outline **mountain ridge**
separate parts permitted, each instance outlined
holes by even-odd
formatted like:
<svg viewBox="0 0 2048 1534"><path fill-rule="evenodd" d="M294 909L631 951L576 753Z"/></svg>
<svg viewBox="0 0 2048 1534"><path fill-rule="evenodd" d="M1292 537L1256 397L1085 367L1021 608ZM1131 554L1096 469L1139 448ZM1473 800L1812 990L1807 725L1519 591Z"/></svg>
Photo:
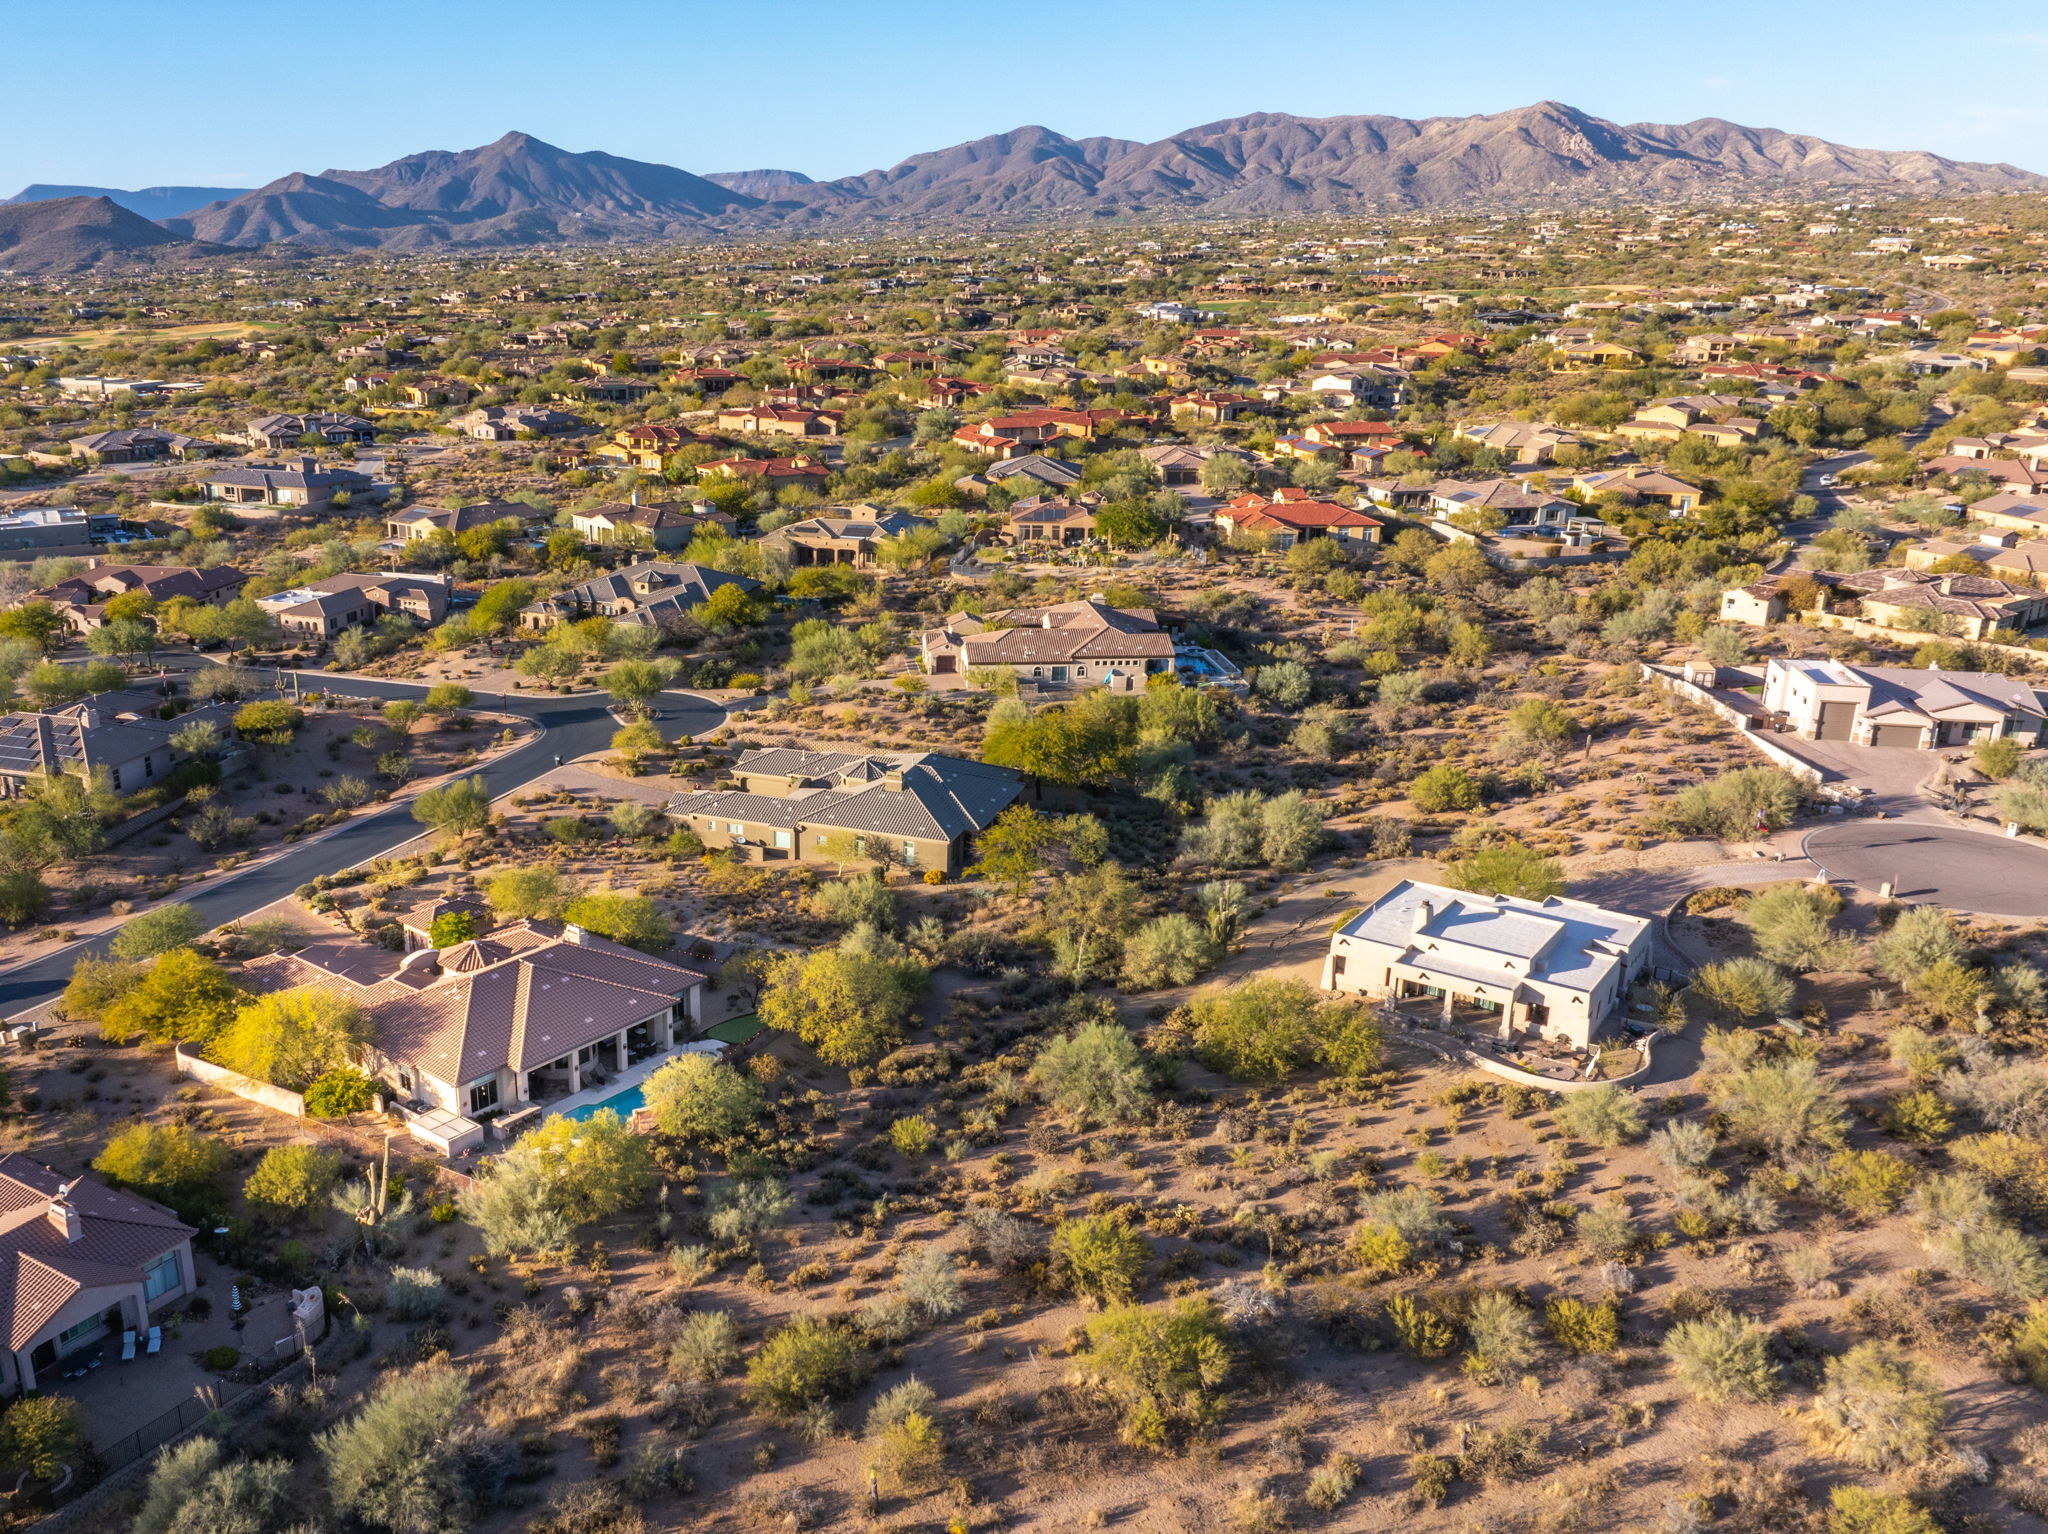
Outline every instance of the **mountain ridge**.
<svg viewBox="0 0 2048 1534"><path fill-rule="evenodd" d="M1925 194L2048 190L2048 178L2008 165L1957 161L1925 151L1865 150L1806 135L1706 118L1682 124L1617 124L1553 100L1501 113L1416 119L1371 114L1316 118L1261 111L1199 125L1151 143L1105 136L1073 138L1035 123L903 159L894 165L823 182L782 169L706 175L595 151L570 152L517 130L473 150L426 150L369 170L298 173L159 221L172 236L230 247L397 250L797 233L888 223L1003 223L1095 217L1254 216L1706 199L1764 192L1864 189Z"/></svg>
<svg viewBox="0 0 2048 1534"><path fill-rule="evenodd" d="M105 198L149 220L157 221L180 216L210 202L242 196L252 189L203 186L159 186L130 190L92 186L59 185L36 183L27 186L14 196L0 201L0 207L73 198Z"/></svg>

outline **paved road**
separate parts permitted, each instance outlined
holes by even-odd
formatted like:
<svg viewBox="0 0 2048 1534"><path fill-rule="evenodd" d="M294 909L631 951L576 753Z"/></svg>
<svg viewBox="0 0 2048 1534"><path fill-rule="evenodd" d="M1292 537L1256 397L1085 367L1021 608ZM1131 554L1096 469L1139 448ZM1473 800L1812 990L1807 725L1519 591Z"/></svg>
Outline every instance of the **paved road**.
<svg viewBox="0 0 2048 1534"><path fill-rule="evenodd" d="M1832 878L1850 880L1873 893L1884 881L1893 881L1895 898L1981 914L2020 917L2048 917L2048 853L2031 841L1919 821L1858 821L1814 830L1805 839L1805 854Z"/></svg>
<svg viewBox="0 0 2048 1534"><path fill-rule="evenodd" d="M194 896L189 902L213 927L240 918L269 905L319 875L333 873L386 853L422 832L407 802L355 817L336 832ZM551 770L557 763L607 748L616 726L601 694L534 697L516 694L481 693L478 706L531 718L544 727L537 739L481 767L477 772L496 798ZM0 974L0 1016L11 1015L54 998L63 988L78 957L103 952L115 928ZM723 705L695 694L670 692L659 698L660 726L666 738L713 733L727 715ZM301 672L301 688L388 699L423 696L426 688L416 684Z"/></svg>

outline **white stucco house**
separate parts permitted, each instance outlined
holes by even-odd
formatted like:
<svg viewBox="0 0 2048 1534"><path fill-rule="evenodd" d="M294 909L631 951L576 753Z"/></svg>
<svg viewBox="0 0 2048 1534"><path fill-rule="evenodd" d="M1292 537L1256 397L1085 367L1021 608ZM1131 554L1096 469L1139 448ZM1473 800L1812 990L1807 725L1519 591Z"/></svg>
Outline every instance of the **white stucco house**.
<svg viewBox="0 0 2048 1534"><path fill-rule="evenodd" d="M1440 1004L1446 1022L1459 1012L1494 1015L1503 1041L1527 1034L1585 1048L1624 1000L1630 986L1652 967L1650 921L1555 895L1544 900L1478 895L1409 879L1400 883L1333 933L1321 980L1325 990L1402 999L1424 998Z"/></svg>

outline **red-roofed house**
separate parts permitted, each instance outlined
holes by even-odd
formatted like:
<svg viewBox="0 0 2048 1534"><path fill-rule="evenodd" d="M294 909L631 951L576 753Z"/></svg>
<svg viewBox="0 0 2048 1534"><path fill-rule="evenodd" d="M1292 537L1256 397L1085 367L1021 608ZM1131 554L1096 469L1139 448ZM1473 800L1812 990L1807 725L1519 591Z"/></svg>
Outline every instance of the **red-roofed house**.
<svg viewBox="0 0 2048 1534"><path fill-rule="evenodd" d="M126 1332L144 1333L156 1308L190 1293L197 1284L190 1241L195 1232L161 1204L82 1178L67 1179L22 1154L0 1157L0 1315L9 1330L6 1348L0 1355L0 1388L46 1389Z"/></svg>
<svg viewBox="0 0 2048 1534"><path fill-rule="evenodd" d="M1376 544L1381 540L1383 524L1373 517L1337 503L1310 499L1305 491L1289 487L1278 492L1278 498L1270 500L1254 493L1238 497L1215 513L1215 524L1223 537L1264 536L1281 549L1313 537L1327 536L1346 544Z"/></svg>

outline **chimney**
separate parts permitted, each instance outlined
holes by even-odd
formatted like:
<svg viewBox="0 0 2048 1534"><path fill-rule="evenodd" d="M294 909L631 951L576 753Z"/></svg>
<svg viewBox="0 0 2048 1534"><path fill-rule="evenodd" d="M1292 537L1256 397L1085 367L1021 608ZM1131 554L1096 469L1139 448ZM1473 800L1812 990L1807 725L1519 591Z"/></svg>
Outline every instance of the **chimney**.
<svg viewBox="0 0 2048 1534"><path fill-rule="evenodd" d="M1049 610L1041 615L1041 628L1049 629L1054 626L1052 616Z"/></svg>
<svg viewBox="0 0 2048 1534"><path fill-rule="evenodd" d="M899 792L903 791L905 780L902 768L896 768L885 773L882 780L883 787L887 790Z"/></svg>
<svg viewBox="0 0 2048 1534"><path fill-rule="evenodd" d="M67 1184L50 1203L47 1210L47 1217L51 1225L62 1234L67 1243L75 1243L84 1235L82 1217L66 1195L69 1189Z"/></svg>
<svg viewBox="0 0 2048 1534"><path fill-rule="evenodd" d="M563 938L566 942L580 946L589 945L589 934L586 929L579 925L572 923L566 923L563 930Z"/></svg>
<svg viewBox="0 0 2048 1534"><path fill-rule="evenodd" d="M1425 898L1417 903L1412 914L1410 932L1412 936L1418 936L1424 933L1435 912L1432 903Z"/></svg>

